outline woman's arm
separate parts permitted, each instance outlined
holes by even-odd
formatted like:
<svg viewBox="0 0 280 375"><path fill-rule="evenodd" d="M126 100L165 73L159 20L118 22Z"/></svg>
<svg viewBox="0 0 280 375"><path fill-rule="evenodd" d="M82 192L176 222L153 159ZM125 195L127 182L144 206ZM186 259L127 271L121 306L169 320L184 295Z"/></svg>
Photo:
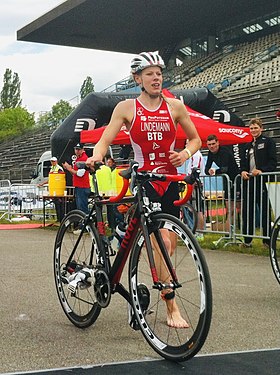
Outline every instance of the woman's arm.
<svg viewBox="0 0 280 375"><path fill-rule="evenodd" d="M93 152L93 156L87 159L86 164L90 167L94 167L94 162L103 160L106 154L109 147L113 141L116 137L120 130L123 125L129 122L128 118L132 119L131 112L133 115L132 102L129 100L123 101L117 104L113 112L109 123L103 133L100 139L95 146Z"/></svg>
<svg viewBox="0 0 280 375"><path fill-rule="evenodd" d="M188 144L186 148L179 153L174 151L170 152L170 160L173 165L177 167L180 166L187 160L197 151L201 148L202 143L194 124L193 123L185 106L180 100L176 99L168 99L170 102L171 110L174 120L177 125L179 122L183 130L186 135L186 139L188 139Z"/></svg>

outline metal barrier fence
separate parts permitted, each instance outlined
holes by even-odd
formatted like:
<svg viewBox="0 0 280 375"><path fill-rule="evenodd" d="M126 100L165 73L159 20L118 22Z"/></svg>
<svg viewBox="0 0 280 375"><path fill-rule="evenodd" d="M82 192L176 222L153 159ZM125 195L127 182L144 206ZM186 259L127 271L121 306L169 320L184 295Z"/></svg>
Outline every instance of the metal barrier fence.
<svg viewBox="0 0 280 375"><path fill-rule="evenodd" d="M270 230L271 224L280 214L280 172L276 173L263 173L256 178L252 176L247 183L238 175L232 185L228 175L202 176L204 201L204 229L198 229L198 232L207 233L216 233L221 234L220 240L226 240L235 243L247 239L248 242L251 237L266 240L270 239ZM29 184L11 184L9 180L0 180L0 220L4 217L10 220L15 217L25 216L39 220L43 220L47 217L54 217L55 213L55 208L52 200L46 200L47 191L47 187L39 188L35 185Z"/></svg>
<svg viewBox="0 0 280 375"><path fill-rule="evenodd" d="M269 241L272 223L280 214L280 172L275 173L263 173L257 177L250 177L249 181L244 181L239 174L232 185L227 175L204 176L202 177L205 202L205 211L204 215L205 221L205 228L198 232L209 233L209 232L222 234L221 240L226 240L231 243L244 242L250 242L250 238L258 238Z"/></svg>
<svg viewBox="0 0 280 375"><path fill-rule="evenodd" d="M47 188L45 187L40 188L36 185L28 184L11 184L9 180L0 180L0 211L1 215L0 218L5 218L11 221L12 218L28 217L29 219L36 218L38 221L41 217L43 220L43 195L47 193ZM47 211L51 212L54 207L52 203L48 206Z"/></svg>
<svg viewBox="0 0 280 375"><path fill-rule="evenodd" d="M233 223L233 236L234 242L239 241L241 236L245 242L250 243L253 238L258 238L268 243L270 239L272 224L280 214L280 173L263 173L256 177L251 176L248 181L243 180L240 175L235 178L235 187L240 181L241 191L241 197L242 197L240 210L241 212L241 224L239 229L235 220Z"/></svg>
<svg viewBox="0 0 280 375"><path fill-rule="evenodd" d="M47 185L39 187L35 184L11 184L9 180L0 180L0 219L4 218L10 221L19 221L27 219L33 220L31 219L41 220L45 223L45 219L56 219L56 214L55 203L58 199L62 202L64 213L71 209L68 203L73 200L74 188L67 186L66 189L68 195L61 197L50 197L49 194Z"/></svg>

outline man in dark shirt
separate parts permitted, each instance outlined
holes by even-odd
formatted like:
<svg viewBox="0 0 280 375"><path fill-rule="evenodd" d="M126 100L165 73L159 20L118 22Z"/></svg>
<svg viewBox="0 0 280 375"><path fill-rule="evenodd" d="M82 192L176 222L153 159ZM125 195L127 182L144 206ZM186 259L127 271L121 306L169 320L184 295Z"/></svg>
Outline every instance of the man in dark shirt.
<svg viewBox="0 0 280 375"><path fill-rule="evenodd" d="M254 230L254 225L256 228L255 211L256 205L259 210L261 222L263 230L263 236L270 237L271 229L271 208L269 202L268 195L265 183L269 180L272 181L274 176L265 176L262 178L261 174L264 172L274 172L277 166L276 145L273 139L262 135L263 127L262 122L260 118L252 118L249 124L250 132L253 138L252 142L246 144L241 159L241 176L244 181L243 198L243 208L242 212L243 224L243 233L252 235ZM249 248L251 245L252 237L245 236L244 241ZM270 240L267 238L262 240L265 246L269 247Z"/></svg>
<svg viewBox="0 0 280 375"><path fill-rule="evenodd" d="M228 180L223 176L223 181L224 195L226 202L226 206L227 214L229 211L229 200L230 202L230 209L231 215L233 218L234 200L234 185L235 177L240 173L239 168L233 155L229 148L222 146L220 146L219 141L216 135L209 135L207 138L207 146L209 150L205 170L205 174L212 176L222 174L226 174L229 176L230 184L230 193L228 190ZM240 207L240 186L237 186L236 193L237 194L236 199L238 201L237 208L238 210ZM230 227L230 219L228 214L226 224L226 230L229 231ZM218 169L213 168L212 163L215 163Z"/></svg>

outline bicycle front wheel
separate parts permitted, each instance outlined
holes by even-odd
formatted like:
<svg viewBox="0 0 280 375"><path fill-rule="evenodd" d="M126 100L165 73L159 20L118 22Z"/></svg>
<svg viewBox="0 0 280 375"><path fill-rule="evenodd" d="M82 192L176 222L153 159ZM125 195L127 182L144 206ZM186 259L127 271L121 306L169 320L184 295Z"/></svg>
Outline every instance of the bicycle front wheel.
<svg viewBox="0 0 280 375"><path fill-rule="evenodd" d="M152 225L149 225L153 246L153 254L156 259L156 248L161 246L153 242L158 237L158 233L162 233L162 229L166 229L170 233L177 236L177 246L170 259L177 276L179 287L174 288L175 296L168 303L163 293L154 284L152 277L153 272L148 258L143 234L140 230L132 251L130 260L129 273L130 290L133 310L144 337L155 351L165 358L174 361L182 361L192 358L202 347L207 337L211 322L212 308L212 299L211 282L207 265L201 249L189 229L179 219L167 214L158 213L152 216ZM174 328L178 322L178 316L172 315L176 310L172 308L176 302L177 309L188 328ZM165 279L159 281L167 285L175 284L171 277L169 272ZM158 275L161 273L156 261L156 270Z"/></svg>
<svg viewBox="0 0 280 375"><path fill-rule="evenodd" d="M93 324L98 317L101 309L96 300L93 286L89 283L80 287L73 293L68 287L70 278L76 270L82 269L86 267L91 268L95 268L98 261L98 252L100 248L98 233L92 222L88 224L69 263L69 258L79 237L79 232L86 215L82 211L74 210L67 214L63 220L56 236L54 252L54 272L56 288L60 302L64 312L69 320L76 326L80 328L85 328Z"/></svg>
<svg viewBox="0 0 280 375"><path fill-rule="evenodd" d="M280 284L280 233L279 235L280 227L280 216L279 216L274 224L272 231L270 243L270 258L273 271L276 278L279 284Z"/></svg>

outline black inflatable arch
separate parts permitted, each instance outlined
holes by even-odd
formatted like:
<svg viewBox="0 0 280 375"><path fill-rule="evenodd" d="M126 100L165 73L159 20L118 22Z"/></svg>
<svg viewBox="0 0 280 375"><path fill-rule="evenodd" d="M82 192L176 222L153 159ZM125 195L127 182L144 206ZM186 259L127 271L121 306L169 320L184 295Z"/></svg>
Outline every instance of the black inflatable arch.
<svg viewBox="0 0 280 375"><path fill-rule="evenodd" d="M58 158L59 162L70 161L73 154L73 148L80 140L80 131L100 127L106 125L109 121L112 113L117 103L125 99L137 97L140 94L122 93L117 93L92 93L88 95L54 132L51 137L51 144L52 154ZM186 105L199 112L211 118L215 117L220 122L238 126L244 126L243 121L233 113L216 97L206 88L198 88L186 90L174 90L170 91L178 98L181 97Z"/></svg>

